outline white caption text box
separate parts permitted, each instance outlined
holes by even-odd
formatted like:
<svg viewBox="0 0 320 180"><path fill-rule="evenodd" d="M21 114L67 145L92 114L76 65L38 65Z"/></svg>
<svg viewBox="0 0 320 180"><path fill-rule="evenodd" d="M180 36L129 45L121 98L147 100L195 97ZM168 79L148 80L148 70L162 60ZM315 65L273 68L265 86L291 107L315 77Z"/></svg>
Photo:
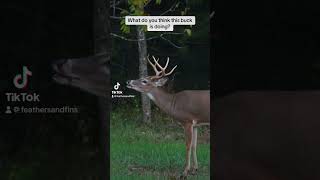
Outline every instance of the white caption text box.
<svg viewBox="0 0 320 180"><path fill-rule="evenodd" d="M150 31L173 31L175 25L195 25L196 21L195 16L125 16L125 24L128 25L147 25L147 30Z"/></svg>

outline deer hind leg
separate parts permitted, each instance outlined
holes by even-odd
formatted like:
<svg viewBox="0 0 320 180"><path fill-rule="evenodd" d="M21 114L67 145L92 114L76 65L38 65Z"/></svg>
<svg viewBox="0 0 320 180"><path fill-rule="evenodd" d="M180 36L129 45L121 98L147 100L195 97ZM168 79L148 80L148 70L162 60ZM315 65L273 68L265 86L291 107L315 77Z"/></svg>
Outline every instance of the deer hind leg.
<svg viewBox="0 0 320 180"><path fill-rule="evenodd" d="M197 135L198 131L197 127L193 127L192 146L191 144L192 156L192 160L193 164L192 171L191 173L193 174L197 174L196 173L198 169L197 153Z"/></svg>
<svg viewBox="0 0 320 180"><path fill-rule="evenodd" d="M186 144L186 158L185 167L183 172L182 177L187 177L188 173L190 169L190 163L191 149L193 133L193 124L189 123L191 124L186 124L184 128L185 132Z"/></svg>

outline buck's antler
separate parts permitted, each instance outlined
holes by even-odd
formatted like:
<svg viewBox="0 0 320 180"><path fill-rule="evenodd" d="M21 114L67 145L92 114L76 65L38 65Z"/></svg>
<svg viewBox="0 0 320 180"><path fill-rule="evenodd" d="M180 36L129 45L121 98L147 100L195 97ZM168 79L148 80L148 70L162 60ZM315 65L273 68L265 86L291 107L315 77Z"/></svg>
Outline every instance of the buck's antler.
<svg viewBox="0 0 320 180"><path fill-rule="evenodd" d="M160 75L162 72L157 70L157 69L156 65L151 62L149 58L149 56L148 54L147 59L148 61L151 66L152 66L154 71L155 71L156 75L154 76L161 77ZM155 56L152 56L155 62L156 62L160 59L157 60L153 57Z"/></svg>
<svg viewBox="0 0 320 180"><path fill-rule="evenodd" d="M172 74L175 69L176 69L177 65L168 73L165 73L166 68L167 68L170 61L169 57L168 56L167 61L165 67L163 67L158 63L159 59L160 58L156 59L153 55L152 57L155 63L154 65L149 59L149 56L147 56L148 61L149 63L153 68L156 74L154 78L159 78L170 75L171 74ZM158 71L157 66L160 68L160 71Z"/></svg>

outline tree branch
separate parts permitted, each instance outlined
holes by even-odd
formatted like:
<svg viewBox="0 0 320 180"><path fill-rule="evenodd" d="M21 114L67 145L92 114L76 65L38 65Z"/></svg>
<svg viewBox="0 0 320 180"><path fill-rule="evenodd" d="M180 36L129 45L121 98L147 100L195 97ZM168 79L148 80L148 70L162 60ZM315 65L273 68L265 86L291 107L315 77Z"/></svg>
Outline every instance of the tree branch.
<svg viewBox="0 0 320 180"><path fill-rule="evenodd" d="M145 40L149 41L148 40L156 39L160 37L158 36L154 36L149 38L143 39L133 39L127 38L123 36L113 33L110 33L111 36L124 40L132 42L136 42Z"/></svg>
<svg viewBox="0 0 320 180"><path fill-rule="evenodd" d="M215 12L214 10L212 13L211 12L209 16L211 20L214 16Z"/></svg>
<svg viewBox="0 0 320 180"><path fill-rule="evenodd" d="M186 47L179 46L174 43L168 39L162 36L164 35L162 34L161 33L160 38L166 41L171 45L176 48L181 49L181 48L185 48Z"/></svg>
<svg viewBox="0 0 320 180"><path fill-rule="evenodd" d="M125 18L125 16L116 16L115 13L109 17L112 19L114 19L119 20ZM116 9L122 11L127 11L127 10L122 8L116 7L112 7L112 9ZM131 15L133 14L129 14L127 15Z"/></svg>
<svg viewBox="0 0 320 180"><path fill-rule="evenodd" d="M154 39L158 39L158 38L162 39L166 41L171 45L176 48L181 49L179 48L184 48L186 47L179 46L174 43L170 40L164 37L166 35L180 35L185 33L180 33L170 32L168 33L163 33L158 36L154 36L144 39L133 39L127 38L123 36L113 33L110 33L111 36L121 39L126 41L135 42L146 40L146 41Z"/></svg>
<svg viewBox="0 0 320 180"><path fill-rule="evenodd" d="M154 36L144 39L148 41L149 40L160 38L161 38L165 35L181 35L185 33L177 33L171 32L169 33L163 33L158 36ZM135 42L145 40L143 39L133 39L127 38L123 36L113 33L110 33L111 36L124 40L129 41L133 41ZM103 38L99 38L102 39L106 37L101 37Z"/></svg>
<svg viewBox="0 0 320 180"><path fill-rule="evenodd" d="M114 8L122 11L127 11L127 10L119 7L116 7Z"/></svg>
<svg viewBox="0 0 320 180"><path fill-rule="evenodd" d="M112 19L114 19L119 20L124 18L125 17L112 16L109 17Z"/></svg>
<svg viewBox="0 0 320 180"><path fill-rule="evenodd" d="M149 5L149 3L153 0L149 0L144 6L145 7Z"/></svg>
<svg viewBox="0 0 320 180"><path fill-rule="evenodd" d="M162 16L168 13L169 12L170 12L174 11L176 7L180 4L179 0L177 3L173 3L173 4L169 9L159 15Z"/></svg>
<svg viewBox="0 0 320 180"><path fill-rule="evenodd" d="M121 1L113 2L115 1L110 1L110 8L118 5L122 2Z"/></svg>
<svg viewBox="0 0 320 180"><path fill-rule="evenodd" d="M113 8L112 6L113 10L113 15L111 16L115 16L116 7L115 3L116 5L116 0L113 0L114 4Z"/></svg>

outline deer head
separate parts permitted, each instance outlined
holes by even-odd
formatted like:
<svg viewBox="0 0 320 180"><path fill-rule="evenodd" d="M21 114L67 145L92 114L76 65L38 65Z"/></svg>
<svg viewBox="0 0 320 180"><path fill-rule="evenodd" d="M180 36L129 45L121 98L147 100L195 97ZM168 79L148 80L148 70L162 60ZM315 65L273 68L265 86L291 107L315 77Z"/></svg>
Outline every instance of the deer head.
<svg viewBox="0 0 320 180"><path fill-rule="evenodd" d="M107 64L102 61L104 56L92 56L88 57L80 58L64 59L55 61L52 63L52 67L55 73L52 79L57 83L71 86L79 88L92 94L96 95L100 97L108 97L108 88L110 72Z"/></svg>
<svg viewBox="0 0 320 180"><path fill-rule="evenodd" d="M163 68L159 63L159 58L157 59L153 56L152 56L154 63L151 62L148 56L147 59L149 63L153 68L156 74L153 76L149 76L145 77L135 80L128 80L127 83L127 87L135 90L139 92L145 93L150 92L153 88L157 88L162 86L166 83L168 79L169 78L165 77L173 73L174 70L176 69L177 65L168 73L165 72L165 71L168 66L168 65L170 61L168 56L166 64ZM158 69L159 67L160 71Z"/></svg>

